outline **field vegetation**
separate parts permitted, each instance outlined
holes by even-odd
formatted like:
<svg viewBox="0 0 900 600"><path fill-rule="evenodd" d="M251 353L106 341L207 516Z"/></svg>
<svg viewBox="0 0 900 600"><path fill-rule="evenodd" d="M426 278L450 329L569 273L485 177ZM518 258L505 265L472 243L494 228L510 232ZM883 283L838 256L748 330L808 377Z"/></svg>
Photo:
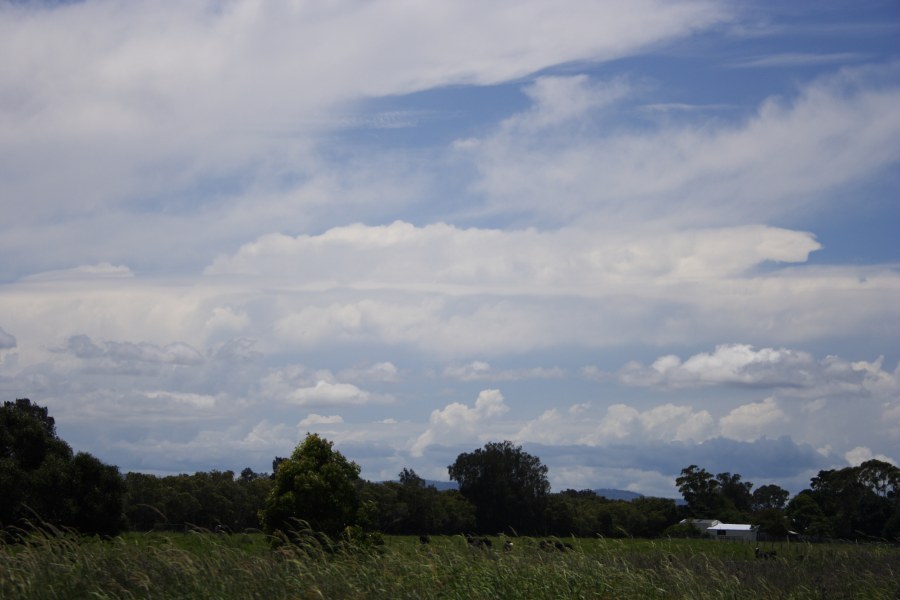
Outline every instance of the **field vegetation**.
<svg viewBox="0 0 900 600"><path fill-rule="evenodd" d="M692 464L675 480L685 504L664 497L612 502L591 490L550 491L546 465L509 441L493 442L459 457L447 470L459 489L439 491L408 468L400 472L399 481L373 482L360 479L360 468L317 434L308 434L288 458L275 457L272 473L217 471L162 477L138 473L125 474L85 453L75 452L56 435L55 422L45 408L20 399L0 405L0 600L7 598L461 598L900 598L900 467L873 459L858 466L819 472L806 489L789 500L788 491L771 484L756 487L736 473L713 473ZM707 518L746 525L764 545L701 538Z"/></svg>
<svg viewBox="0 0 900 600"><path fill-rule="evenodd" d="M884 544L841 544L767 543L764 550L777 552L775 558L761 560L754 555L754 544L705 540L566 539L489 537L492 547L471 544L462 536L432 536L427 544L412 536L386 536L381 544L339 543L326 545L321 538L302 536L297 544L279 544L260 533L222 534L198 531L183 533L131 533L109 539L56 533L32 534L19 543L0 546L0 598L266 598L492 598L900 598L900 547Z"/></svg>

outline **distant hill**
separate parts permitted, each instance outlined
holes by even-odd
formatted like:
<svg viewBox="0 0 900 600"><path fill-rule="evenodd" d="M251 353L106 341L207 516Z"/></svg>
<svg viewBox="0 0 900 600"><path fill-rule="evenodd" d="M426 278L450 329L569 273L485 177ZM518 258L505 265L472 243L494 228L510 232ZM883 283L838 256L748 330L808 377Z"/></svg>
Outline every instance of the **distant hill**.
<svg viewBox="0 0 900 600"><path fill-rule="evenodd" d="M591 490L598 495L606 498L609 500L618 500L631 501L635 499L643 497L643 495L638 493L625 490L604 488Z"/></svg>
<svg viewBox="0 0 900 600"><path fill-rule="evenodd" d="M428 480L426 478L425 482L427 486L434 486L437 490L442 491L454 489L458 489L458 485L457 482L450 481L446 481Z"/></svg>
<svg viewBox="0 0 900 600"><path fill-rule="evenodd" d="M614 500L631 501L645 496L642 494L626 490L606 488L601 488L591 490L598 495L606 498L609 500ZM425 482L427 486L434 486L437 490L442 491L454 489L458 489L458 483L451 481L446 481L430 480L426 479ZM684 504L683 499L677 498L675 503L680 505Z"/></svg>

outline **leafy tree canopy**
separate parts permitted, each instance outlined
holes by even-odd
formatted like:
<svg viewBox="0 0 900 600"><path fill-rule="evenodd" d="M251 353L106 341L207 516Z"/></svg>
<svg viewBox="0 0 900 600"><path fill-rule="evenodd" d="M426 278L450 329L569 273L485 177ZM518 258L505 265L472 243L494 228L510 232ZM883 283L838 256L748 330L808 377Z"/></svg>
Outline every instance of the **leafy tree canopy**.
<svg viewBox="0 0 900 600"><path fill-rule="evenodd" d="M511 528L520 533L532 532L539 528L546 498L550 488L547 478L548 469L537 457L531 455L509 441L489 443L473 452L460 454L452 465L448 466L450 479L458 482L460 493L475 505L477 526L481 531L490 532L504 531Z"/></svg>
<svg viewBox="0 0 900 600"><path fill-rule="evenodd" d="M359 479L360 467L332 448L332 443L316 434L308 434L305 440L297 446L290 457L278 462L273 489L267 499L262 514L264 530L269 533L280 531L287 533L297 529L297 520L306 521L313 530L336 536L346 527L357 524L359 503L357 483Z"/></svg>
<svg viewBox="0 0 900 600"><path fill-rule="evenodd" d="M848 539L869 538L895 539L900 537L900 496L897 492L900 485L900 468L883 461L873 459L854 467L847 467L837 470L823 470L811 479L811 487L800 495L809 495L824 516L814 524L827 535ZM804 518L795 519L799 526L804 524Z"/></svg>
<svg viewBox="0 0 900 600"><path fill-rule="evenodd" d="M712 474L696 465L691 465L681 470L681 474L676 480L676 484L686 503L691 516L703 518L712 518L721 506L718 499L720 490L720 482L714 478Z"/></svg>
<svg viewBox="0 0 900 600"><path fill-rule="evenodd" d="M2 526L22 524L22 519L76 528L85 533L115 534L123 525L123 506L124 484L117 468L104 464L90 454L80 452L74 456L69 445L57 437L54 419L49 414L47 408L34 404L28 399L18 399L14 402L6 401L0 409L0 520Z"/></svg>
<svg viewBox="0 0 900 600"><path fill-rule="evenodd" d="M784 508L790 495L788 491L774 484L769 484L758 487L752 492L752 505L754 511L759 511L772 509L781 510Z"/></svg>

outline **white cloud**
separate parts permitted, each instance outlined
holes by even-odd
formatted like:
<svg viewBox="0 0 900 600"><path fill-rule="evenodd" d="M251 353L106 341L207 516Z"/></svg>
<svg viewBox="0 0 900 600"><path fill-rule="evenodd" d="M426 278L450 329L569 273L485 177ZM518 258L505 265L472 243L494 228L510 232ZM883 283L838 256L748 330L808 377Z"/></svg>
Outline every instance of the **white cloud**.
<svg viewBox="0 0 900 600"><path fill-rule="evenodd" d="M489 363L481 361L474 361L470 363L459 365L450 365L444 368L442 375L446 378L457 379L461 381L507 381L531 379L559 379L565 376L565 371L558 367L547 368L543 367L512 369L494 369Z"/></svg>
<svg viewBox="0 0 900 600"><path fill-rule="evenodd" d="M754 116L739 124L720 122L698 128L689 120L684 126L668 122L649 132L589 125L597 116L590 103L570 104L566 95L541 97L541 108L506 121L494 135L457 147L481 171L477 189L486 195L489 211L527 213L560 223L583 217L605 230L651 223L690 226L766 221L828 197L821 192L862 179L898 163L900 153L893 141L900 133L900 117L893 108L900 100L900 88L882 83L896 78L898 64L848 70L805 86L792 101L773 97L761 104ZM536 127L552 109L545 105L555 100L570 120L576 117L567 109L581 108L583 128L548 131ZM575 79L568 85L587 86L587 82Z"/></svg>
<svg viewBox="0 0 900 600"><path fill-rule="evenodd" d="M859 446L847 451L844 456L851 467L852 466L858 466L869 460L876 459L896 466L897 462L891 458L883 454L874 454L869 447Z"/></svg>
<svg viewBox="0 0 900 600"><path fill-rule="evenodd" d="M360 388L353 384L337 381L332 373L326 370L312 371L301 365L295 365L271 371L262 381L262 389L265 396L285 404L305 406L360 405L372 403L387 403L393 399L388 395L373 393Z"/></svg>
<svg viewBox="0 0 900 600"><path fill-rule="evenodd" d="M218 306L212 309L212 313L205 323L205 328L211 332L226 332L230 334L238 333L247 329L251 323L250 318L246 312L241 310L236 310L228 306Z"/></svg>
<svg viewBox="0 0 900 600"><path fill-rule="evenodd" d="M774 398L768 397L763 402L746 404L736 408L720 420L720 424L723 435L735 439L743 441L752 441L764 436L782 433L784 427L778 427L790 420L788 416L779 406Z"/></svg>
<svg viewBox="0 0 900 600"><path fill-rule="evenodd" d="M620 380L627 385L686 387L715 384L734 384L760 386L785 387L812 384L812 371L818 368L810 354L793 350L766 348L757 349L747 344L726 344L717 346L713 353L699 353L682 362L680 358L674 355L661 356L648 367L638 363L629 363L619 373Z"/></svg>
<svg viewBox="0 0 900 600"><path fill-rule="evenodd" d="M324 7L195 1L160 12L153 3L86 2L40 8L8 7L0 13L0 55L18 57L0 71L0 89L9 90L0 109L0 160L10 168L0 184L0 198L13 202L4 213L7 230L32 234L35 223L61 214L91 216L109 207L140 210L145 203L159 202L178 212L198 181L222 182L237 172L248 173L251 188L259 179L288 170L315 173L316 161L310 159L311 136L334 123L334 115L360 99L409 93L454 84L496 84L569 61L614 59L659 42L685 36L727 19L729 10L710 0L696 0L676 4L647 0L617 6L574 0L548 4L535 0L485 4L466 0L435 7L390 0L362 3L345 0ZM136 232L149 243L176 220L156 220L151 234ZM239 229L247 224L238 211L227 226ZM54 164L54 178L46 177L46 164ZM223 227L204 217L206 228ZM39 228L46 235L66 228ZM263 184L261 192L273 192L273 186Z"/></svg>
<svg viewBox="0 0 900 600"><path fill-rule="evenodd" d="M286 402L302 405L366 404L370 399L370 394L352 384L344 383L333 383L319 380L311 387L294 389L285 398Z"/></svg>
<svg viewBox="0 0 900 600"><path fill-rule="evenodd" d="M230 258L220 257L210 269L210 283L226 276L239 285L278 290L274 329L288 347L314 347L322 344L384 341L390 344L407 344L449 356L480 352L483 361L498 352L569 343L604 345L635 341L670 343L690 335L697 343L712 337L766 337L786 343L832 335L837 331L865 331L877 336L885 332L879 323L900 314L892 295L900 290L900 276L886 269L804 267L754 273L753 268L767 261L803 261L820 245L807 233L757 226L674 232L602 234L579 228L540 232L530 229L507 232L436 224L418 227L401 221L384 226L355 225L333 228L320 235L268 236L244 246Z"/></svg>
<svg viewBox="0 0 900 600"><path fill-rule="evenodd" d="M592 84L584 74L570 77L540 77L524 89L524 93L535 103L528 113L515 116L503 122L501 127L510 129L519 128L538 130L560 126L571 120L580 118L589 111L600 109L629 95L630 87L625 81L619 80L603 84Z"/></svg>
<svg viewBox="0 0 900 600"><path fill-rule="evenodd" d="M579 443L594 445L603 444L619 440L656 440L701 441L714 434L713 417L705 410L697 410L689 406L668 403L643 411L628 405L619 403L609 406L604 417L596 423L589 424L590 430L579 437Z"/></svg>
<svg viewBox="0 0 900 600"><path fill-rule="evenodd" d="M601 418L593 415L589 404L580 403L570 406L565 412L555 408L546 410L538 417L525 423L510 438L523 443L537 443L549 445L564 445L575 443L590 446L603 446L614 443L645 443L653 441L702 442L716 434L716 422L708 411L687 406L668 403L643 410L623 403L610 404Z"/></svg>
<svg viewBox="0 0 900 600"><path fill-rule="evenodd" d="M480 439L487 430L481 428L484 424L504 414L509 410L500 391L495 389L480 391L473 408L458 402L452 403L439 410L432 411L429 421L429 426L413 443L411 449L413 456L422 456L424 451L429 445L451 441L455 443L465 440L475 438Z"/></svg>
<svg viewBox="0 0 900 600"><path fill-rule="evenodd" d="M400 370L391 362L387 361L383 361L367 365L360 365L345 369L340 372L340 377L352 380L363 381L369 381L395 383L400 381Z"/></svg>
<svg viewBox="0 0 900 600"><path fill-rule="evenodd" d="M705 439L709 436L713 425L713 420L710 414L704 410L696 410L688 406L679 406L668 403L643 412L640 417L641 423L649 434L657 439L683 441L692 440L697 441Z"/></svg>
<svg viewBox="0 0 900 600"><path fill-rule="evenodd" d="M514 441L523 442L530 442L550 444L559 443L565 432L570 429L565 421L556 409L549 409L540 415L537 419L530 421L515 434L511 437Z"/></svg>
<svg viewBox="0 0 900 600"><path fill-rule="evenodd" d="M323 416L311 412L308 416L299 422L299 426L304 426L322 424L339 424L344 422L343 418L338 415Z"/></svg>
<svg viewBox="0 0 900 600"><path fill-rule="evenodd" d="M162 391L153 391L145 394L148 399L169 401L189 405L195 408L214 408L216 404L216 398L210 395L180 392Z"/></svg>
<svg viewBox="0 0 900 600"><path fill-rule="evenodd" d="M120 280L49 282L18 282L2 285L0 314L16 314L19 361L23 366L50 359L46 350L87 331L93 339L139 340L164 349L176 339L194 349L220 344L235 335L253 334L258 350L287 352L350 344L385 344L458 361L490 361L505 353L572 345L607 348L621 343L702 344L727 339L765 340L768 344L796 344L860 334L877 341L889 334L882 324L900 319L900 275L888 268L814 267L747 272L760 261L791 258L781 246L796 248L792 260L803 260L817 244L805 233L754 226L688 233L596 235L580 228L545 232L461 229L448 225L417 227L402 222L381 227L352 226L333 229L319 236L282 237L285 244L252 243L218 266L240 263L263 273L257 277L224 273L192 283L137 276L126 285ZM740 366L739 344L712 352L707 360L736 360L732 372L719 371L716 381L784 377L784 383L802 384L801 373L756 357L758 364ZM641 366L626 374L630 382L692 386L714 376L687 372L701 356L661 375ZM783 362L777 345L747 351L776 353ZM530 376L556 376L554 369ZM500 379L530 374L509 372Z"/></svg>
<svg viewBox="0 0 900 600"><path fill-rule="evenodd" d="M697 353L683 361L677 355L668 355L657 358L649 367L637 362L628 363L619 371L619 381L630 386L673 388L687 388L718 385L733 385L777 389L780 396L814 398L814 402L807 404L806 410L811 412L820 409L825 396L849 396L883 398L894 398L900 391L900 363L893 372L883 370L883 356L873 361L850 361L833 355L817 360L807 352L784 348L756 348L748 344L721 344L712 353Z"/></svg>
<svg viewBox="0 0 900 600"><path fill-rule="evenodd" d="M309 289L339 286L415 289L460 293L474 288L512 292L585 291L604 284L627 286L644 277L659 283L699 280L738 275L763 262L806 262L810 253L821 248L810 233L762 226L745 226L703 230L637 232L597 235L593 229L567 228L554 231L521 230L461 229L443 222L419 227L398 220L386 226L351 225L332 228L319 236L270 234L244 245L231 257L220 256L207 270L208 275L268 275L303 283Z"/></svg>

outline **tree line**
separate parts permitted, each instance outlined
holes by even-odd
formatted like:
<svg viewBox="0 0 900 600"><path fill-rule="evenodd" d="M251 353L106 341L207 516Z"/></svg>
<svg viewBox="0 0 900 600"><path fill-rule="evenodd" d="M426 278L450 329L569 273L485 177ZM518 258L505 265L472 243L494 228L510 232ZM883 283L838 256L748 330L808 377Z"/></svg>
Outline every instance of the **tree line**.
<svg viewBox="0 0 900 600"><path fill-rule="evenodd" d="M693 527L680 524L684 518L712 518L727 522L753 523L769 536L782 537L794 532L817 538L900 540L900 469L884 461L870 460L856 467L820 471L805 490L791 498L789 492L771 483L756 487L736 473L713 474L695 464L685 467L675 482L684 500L680 506L674 499L643 497L631 501L609 500L588 489L551 493L545 464L510 441L492 442L474 451L460 454L447 470L458 489L440 491L406 467L393 482L371 482L361 479L359 466L334 449L331 441L309 433L288 458L275 457L271 473L216 471L171 476L125 473L84 452L75 453L56 433L55 422L46 409L21 398L0 407L0 527L6 535L45 523L74 529L87 534L112 535L125 530L141 531L198 527L216 531L262 530L268 533L285 532L303 526L334 536L350 528L388 534L454 534L458 533L626 537L697 535Z"/></svg>

